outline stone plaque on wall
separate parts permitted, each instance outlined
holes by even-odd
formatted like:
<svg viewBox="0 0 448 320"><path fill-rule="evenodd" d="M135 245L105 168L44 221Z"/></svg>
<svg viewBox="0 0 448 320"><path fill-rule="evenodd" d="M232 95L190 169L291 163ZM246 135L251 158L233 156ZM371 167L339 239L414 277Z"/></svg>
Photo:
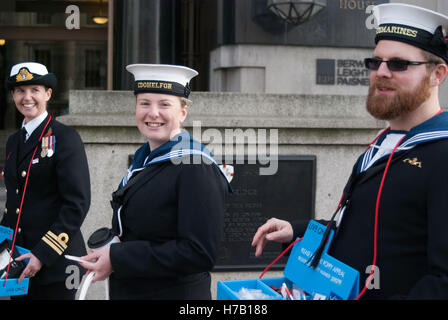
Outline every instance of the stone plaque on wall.
<svg viewBox="0 0 448 320"><path fill-rule="evenodd" d="M216 264L215 271L234 270L262 270L274 260L283 250L282 244L269 243L265 248L261 257L254 257L255 250L251 245L252 238L258 228L271 217L288 220L311 219L314 215L315 183L315 164L316 160L314 156L280 157L276 174L272 175L259 175L260 164L234 164L234 177L231 183L234 193L229 198L226 204L222 245L219 257ZM284 268L287 258L283 257L271 269Z"/></svg>

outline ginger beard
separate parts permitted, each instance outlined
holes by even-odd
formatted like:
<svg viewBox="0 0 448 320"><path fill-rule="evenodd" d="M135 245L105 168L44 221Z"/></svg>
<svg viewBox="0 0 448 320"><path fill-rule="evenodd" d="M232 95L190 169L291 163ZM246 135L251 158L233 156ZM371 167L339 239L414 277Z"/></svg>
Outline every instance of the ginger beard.
<svg viewBox="0 0 448 320"><path fill-rule="evenodd" d="M377 119L382 120L392 120L417 109L430 97L430 73L428 73L417 88L412 90L403 90L399 88L386 79L381 78L370 84L369 93L367 99L366 108L371 115ZM379 94L375 93L377 88L389 88L395 90L394 95Z"/></svg>

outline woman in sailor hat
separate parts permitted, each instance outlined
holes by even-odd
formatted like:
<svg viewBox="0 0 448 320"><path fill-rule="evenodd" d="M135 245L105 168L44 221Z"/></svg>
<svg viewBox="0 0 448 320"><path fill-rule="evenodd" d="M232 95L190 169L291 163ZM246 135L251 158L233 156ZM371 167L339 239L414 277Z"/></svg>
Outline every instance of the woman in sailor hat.
<svg viewBox="0 0 448 320"><path fill-rule="evenodd" d="M112 205L114 209L112 224L118 242L92 252L82 259L96 262L80 264L95 273L94 281L110 279L110 299L210 299L210 274L218 255L222 229L226 194L229 190L228 182L208 150L181 127L188 113L189 82L198 72L182 66L167 65L135 64L126 67L135 77L134 92L136 96L136 126L147 141L134 153L133 162L113 196Z"/></svg>
<svg viewBox="0 0 448 320"><path fill-rule="evenodd" d="M13 299L74 299L76 290L67 288L65 284L67 276L66 271L70 263L62 254L82 255L86 253L84 242L80 229L90 205L90 182L87 160L83 144L77 132L57 121L47 111L47 105L56 84L56 78L42 63L27 62L14 65L5 83L12 96L17 109L24 117L21 129L7 139L5 168L2 172L7 191L7 198L1 225L11 228L15 233L15 240L13 244L29 249L31 252L22 256L17 260L30 259L19 279L19 283L25 277L30 277L28 295L13 297Z"/></svg>

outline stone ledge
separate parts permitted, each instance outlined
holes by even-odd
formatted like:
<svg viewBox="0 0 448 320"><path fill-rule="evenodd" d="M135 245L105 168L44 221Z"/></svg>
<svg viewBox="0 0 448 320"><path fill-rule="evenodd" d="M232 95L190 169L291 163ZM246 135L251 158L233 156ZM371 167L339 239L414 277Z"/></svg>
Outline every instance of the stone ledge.
<svg viewBox="0 0 448 320"><path fill-rule="evenodd" d="M328 95L324 96L308 95L209 92L208 92L197 92L190 95L193 102L184 126L197 139L206 144L213 142L213 135L219 135L223 145L229 146L225 139L225 134L231 130L237 135L248 136L251 130L257 134L261 128L267 130L268 137L272 129L278 129L278 145L367 145L382 127L386 126L385 122L373 119L364 109L364 97ZM135 98L132 91L70 91L70 114L57 118L62 122L75 128L80 134L85 143L98 144L142 144L145 140L137 130L134 110ZM235 140L230 145L242 143Z"/></svg>
<svg viewBox="0 0 448 320"><path fill-rule="evenodd" d="M333 119L311 118L301 118L279 117L271 118L256 116L239 116L237 117L225 115L220 115L215 117L193 114L189 114L183 126L189 127L193 127L193 121L200 121L201 127L214 128L270 128L287 129L291 128L326 129L372 129L381 128L385 125L383 122L370 119ZM99 127L136 127L135 115L125 114L117 115L91 114L78 114L74 115L63 115L57 119L70 126Z"/></svg>
<svg viewBox="0 0 448 320"><path fill-rule="evenodd" d="M258 128L246 127L220 127L206 126L203 122L201 128L193 128L190 126L184 126L195 138L205 144L213 143L213 139L218 135L218 141L222 141L222 144L230 144L226 140L226 134L232 138L230 145L236 145L241 144L240 140L232 137L241 137L244 144L250 144L257 143L250 139L254 134L258 140L259 129L265 129L266 140L269 145L271 129L278 129L278 145L366 145L370 143L373 138L381 129L377 127L367 128L287 128L280 127L276 128L269 127L265 128L259 126ZM76 122L69 116L61 116L58 120L76 129L81 136L84 143L89 143L96 144L100 143L111 144L140 144L145 142L134 123L126 125L107 125L95 124L89 125L80 121Z"/></svg>
<svg viewBox="0 0 448 320"><path fill-rule="evenodd" d="M353 95L303 95L281 94L240 93L224 92L193 92L189 98L193 101L189 111L191 116L208 116L215 115L233 117L245 116L250 117L273 117L290 118L347 119L372 119L365 109L365 97ZM134 114L135 98L131 91L104 91L72 90L69 95L69 111L70 115L83 114L102 114L115 115Z"/></svg>

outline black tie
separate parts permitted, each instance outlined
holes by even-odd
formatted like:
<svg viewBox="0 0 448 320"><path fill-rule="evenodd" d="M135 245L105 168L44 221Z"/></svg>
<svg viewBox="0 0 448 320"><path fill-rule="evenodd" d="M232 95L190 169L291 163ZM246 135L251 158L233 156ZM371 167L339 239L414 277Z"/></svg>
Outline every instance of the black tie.
<svg viewBox="0 0 448 320"><path fill-rule="evenodd" d="M26 138L27 132L25 128L26 127L22 127L21 131L21 135L22 143L25 143L26 142Z"/></svg>
<svg viewBox="0 0 448 320"><path fill-rule="evenodd" d="M22 151L24 150L25 146L25 142L27 132L25 128L26 127L22 127L22 129L20 131L20 140L21 140L18 145L18 160L22 158Z"/></svg>

